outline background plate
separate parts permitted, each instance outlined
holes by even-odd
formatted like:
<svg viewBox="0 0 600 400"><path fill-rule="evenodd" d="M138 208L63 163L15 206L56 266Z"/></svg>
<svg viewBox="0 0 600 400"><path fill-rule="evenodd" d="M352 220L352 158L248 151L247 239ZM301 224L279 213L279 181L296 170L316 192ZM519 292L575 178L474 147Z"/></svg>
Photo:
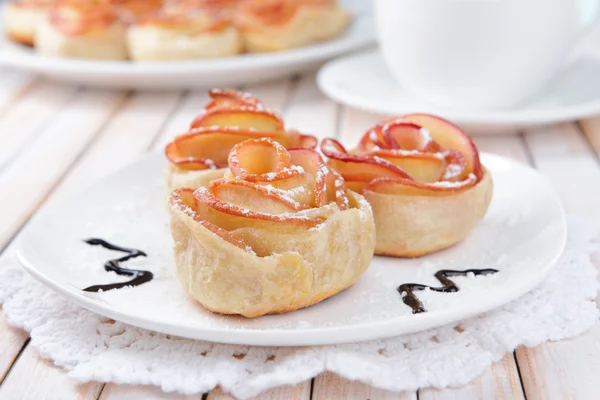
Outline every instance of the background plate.
<svg viewBox="0 0 600 400"><path fill-rule="evenodd" d="M418 259L375 257L371 266L356 285L334 297L309 308L290 313L250 319L212 314L187 298L175 277L163 182L163 155L155 155L142 159L61 203L46 208L36 215L21 236L18 255L25 268L35 277L80 305L108 317L137 326L169 334L218 342L254 345L317 345L383 338L422 330L451 323L497 307L519 297L537 285L548 273L564 247L566 232L564 212L556 195L547 181L531 168L494 155L483 154L483 162L491 172L495 183L495 192L488 214L465 241L450 249ZM85 244L81 239L99 237L119 245L133 247L146 251L149 257L129 261L126 266L154 271L156 279L144 285L101 293L88 293L80 290L88 285L127 280L104 271L103 262L120 254ZM451 294L424 292L419 295L429 312L416 315L402 302L396 287L402 283L413 282L439 286L432 274L441 269L466 269L471 268L496 268L501 272L492 276L455 279L462 291Z"/></svg>
<svg viewBox="0 0 600 400"><path fill-rule="evenodd" d="M335 40L311 46L277 53L247 54L229 58L167 62L155 62L141 63L109 61L96 61L57 59L38 56L32 49L12 43L0 35L0 63L36 72L59 80L92 86L143 89L186 89L237 85L253 83L282 77L317 67L325 61L342 54L362 48L374 42L374 30L369 3L361 0L346 0L339 2L355 14L355 19L347 32Z"/></svg>

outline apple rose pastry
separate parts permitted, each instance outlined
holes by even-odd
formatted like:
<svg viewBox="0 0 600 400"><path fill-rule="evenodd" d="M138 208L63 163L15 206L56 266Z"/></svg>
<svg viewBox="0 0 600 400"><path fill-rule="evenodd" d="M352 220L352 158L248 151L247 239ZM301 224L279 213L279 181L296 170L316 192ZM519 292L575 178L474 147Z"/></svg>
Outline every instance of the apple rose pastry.
<svg viewBox="0 0 600 400"><path fill-rule="evenodd" d="M41 55L54 57L92 59L105 60L122 60L127 59L127 50L125 40L125 24L119 19L119 15L113 7L100 0L59 0L50 10L48 16L40 25L36 33L36 48Z"/></svg>
<svg viewBox="0 0 600 400"><path fill-rule="evenodd" d="M242 41L239 33L229 18L200 9L188 9L175 7L141 19L128 30L128 43L131 59L135 61L161 61L225 57L233 56L239 54L242 49Z"/></svg>
<svg viewBox="0 0 600 400"><path fill-rule="evenodd" d="M239 314L249 317L288 312L315 304L353 285L370 264L375 244L375 227L370 206L363 197L347 189L340 175L326 166L318 153L309 149L288 149L268 138L247 140L235 146L229 155L229 169L224 178L213 181L208 188L175 190L170 197L171 229L174 241L176 273L186 293L210 311L226 314Z"/></svg>
<svg viewBox="0 0 600 400"><path fill-rule="evenodd" d="M340 34L348 25L351 19L350 14L336 5L335 0L247 0L241 3L236 18L236 23L242 34L246 51L251 52L272 52L305 46L320 41L329 40Z"/></svg>
<svg viewBox="0 0 600 400"><path fill-rule="evenodd" d="M314 148L318 140L312 136L285 129L283 120L275 113L269 110L257 99L248 94L230 90L214 89L209 92L212 100L192 123L190 132L177 137L167 145L165 151L169 164L167 170L167 187L169 191L182 187L195 189L207 185L211 180L222 177L226 170L229 151L237 144L247 139L267 137L288 148Z"/></svg>
<svg viewBox="0 0 600 400"><path fill-rule="evenodd" d="M484 217L491 200L493 185L489 172L481 165L477 148L469 137L455 125L438 117L422 114L416 114L388 120L367 131L356 149L349 152L339 143L332 139L326 139L322 144L322 151L329 159L329 165L343 176L349 189L362 193L372 206L377 232L376 254L406 257L417 257L449 247L464 239L477 222Z"/></svg>
<svg viewBox="0 0 600 400"><path fill-rule="evenodd" d="M3 4L2 18L2 22L5 32L9 38L22 44L33 47L35 39L35 32L37 28L44 20L50 7L56 0L22 0L13 2L9 1Z"/></svg>

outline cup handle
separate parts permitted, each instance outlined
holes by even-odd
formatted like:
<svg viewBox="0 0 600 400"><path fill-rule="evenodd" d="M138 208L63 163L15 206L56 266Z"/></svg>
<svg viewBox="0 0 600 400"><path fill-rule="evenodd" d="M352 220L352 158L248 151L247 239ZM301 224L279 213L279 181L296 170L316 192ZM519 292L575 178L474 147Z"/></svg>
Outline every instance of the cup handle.
<svg viewBox="0 0 600 400"><path fill-rule="evenodd" d="M591 28L600 16L600 0L580 0L580 24L578 33L578 37L581 38L588 33Z"/></svg>

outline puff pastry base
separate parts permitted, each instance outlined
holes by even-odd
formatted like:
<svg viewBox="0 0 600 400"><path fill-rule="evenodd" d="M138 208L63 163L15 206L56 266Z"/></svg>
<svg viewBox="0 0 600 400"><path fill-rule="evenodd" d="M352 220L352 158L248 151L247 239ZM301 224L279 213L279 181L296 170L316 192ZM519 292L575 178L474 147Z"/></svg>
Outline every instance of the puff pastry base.
<svg viewBox="0 0 600 400"><path fill-rule="evenodd" d="M239 33L236 28L231 26L220 31L203 33L195 35L187 35L178 31L154 25L137 25L130 28L127 35L127 40L130 53L130 58L134 61L162 61L207 58L227 57L236 55L241 52L242 44Z"/></svg>
<svg viewBox="0 0 600 400"><path fill-rule="evenodd" d="M363 194L372 206L377 232L377 242L374 254L404 257L417 257L450 247L464 239L475 225L483 218L491 201L493 190L493 181L489 172L484 171L484 176L476 185L460 192L437 196L405 196L374 192L365 190Z"/></svg>
<svg viewBox="0 0 600 400"><path fill-rule="evenodd" d="M34 46L35 42L35 33L38 26L45 20L47 13L47 8L42 6L38 7L25 7L11 2L3 3L2 12L2 22L5 32L10 39L28 46Z"/></svg>
<svg viewBox="0 0 600 400"><path fill-rule="evenodd" d="M36 33L36 49L42 55L52 57L106 60L127 60L128 54L125 39L126 28L124 24L118 21L113 23L105 29L92 31L76 35L68 35L55 28L49 21L44 19Z"/></svg>
<svg viewBox="0 0 600 400"><path fill-rule="evenodd" d="M183 170L178 168L172 164L168 163L165 174L166 178L166 185L168 193L180 188L191 188L196 189L202 187L208 187L210 182L223 177L228 169L227 168L200 170Z"/></svg>
<svg viewBox="0 0 600 400"><path fill-rule="evenodd" d="M290 22L283 25L267 26L252 25L241 29L245 50L250 53L263 52L274 52L307 46L315 42L330 40L340 34L348 25L352 17L347 11L335 6L315 6L313 7L300 7Z"/></svg>
<svg viewBox="0 0 600 400"><path fill-rule="evenodd" d="M368 267L372 258L375 241L375 227L370 206L361 196L353 192L348 192L359 207L340 211L334 203L311 211L311 215L327 216L326 220L315 228L292 232L283 232L254 228L242 228L232 232L254 248L261 248L261 242L268 241L272 250L272 254L255 255L224 240L200 224L180 208L171 207L171 229L174 242L176 273L186 293L210 311L225 314L238 314L248 317L288 312L315 304L353 285Z"/></svg>

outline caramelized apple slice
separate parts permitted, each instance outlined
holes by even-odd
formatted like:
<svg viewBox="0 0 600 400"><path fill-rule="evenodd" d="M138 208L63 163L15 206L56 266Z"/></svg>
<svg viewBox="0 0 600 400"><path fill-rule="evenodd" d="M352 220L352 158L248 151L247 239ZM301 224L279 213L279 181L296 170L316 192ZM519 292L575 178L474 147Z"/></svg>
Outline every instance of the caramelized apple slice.
<svg viewBox="0 0 600 400"><path fill-rule="evenodd" d="M229 204L236 205L242 209L251 208L256 212L260 212L274 214L281 214L308 209L308 206L297 201L291 197L286 195L284 191L241 180L232 180L221 179L210 182L210 191L221 200Z"/></svg>
<svg viewBox="0 0 600 400"><path fill-rule="evenodd" d="M215 108L198 116L191 124L191 128L219 126L217 127L234 127L238 129L248 129L266 132L278 132L283 131L284 126L283 122L279 116L273 112L263 109L259 110L250 108Z"/></svg>
<svg viewBox="0 0 600 400"><path fill-rule="evenodd" d="M435 182L441 179L444 174L447 170L447 165L446 160L441 154L433 153L409 153L405 154L392 150L378 150L365 154L368 156L379 157L400 168L413 178L421 182Z"/></svg>
<svg viewBox="0 0 600 400"><path fill-rule="evenodd" d="M245 209L225 202L213 195L208 189L201 187L194 192L194 198L202 205L198 207L197 212L200 218L208 221L228 231L248 227L263 229L268 229L272 231L285 233L314 227L325 221L320 218L312 218L302 215L295 214L291 215L278 215L254 211L249 209Z"/></svg>
<svg viewBox="0 0 600 400"><path fill-rule="evenodd" d="M384 194L410 196L445 196L454 194L474 186L477 182L475 175L471 174L467 179L459 182L448 182L422 183L417 181L393 178L379 178L372 181L364 187L363 191L370 191Z"/></svg>
<svg viewBox="0 0 600 400"><path fill-rule="evenodd" d="M178 209L186 214L191 216L203 226L224 240L237 247L250 253L255 254L251 247L240 238L206 220L202 220L196 212L197 206L196 200L193 195L193 190L185 188L174 191L171 195L169 200L171 207Z"/></svg>
<svg viewBox="0 0 600 400"><path fill-rule="evenodd" d="M304 172L303 168L291 164L291 157L289 152L279 143L267 138L247 140L237 145L230 151L228 162L231 173L238 179L242 179L252 182L268 182L291 178Z"/></svg>
<svg viewBox="0 0 600 400"><path fill-rule="evenodd" d="M227 160L230 149L237 144L247 139L255 137L253 132L227 129L227 128L212 127L199 129L177 137L170 143L166 146L165 153L170 162L183 169L194 170L202 170L213 165L217 168L224 168L227 164ZM261 133L261 135L270 135L267 133Z"/></svg>
<svg viewBox="0 0 600 400"><path fill-rule="evenodd" d="M401 117L401 120L419 125L429 131L432 139L445 149L456 150L464 156L466 161L466 167L458 179L466 179L469 173L473 173L479 180L482 176L482 169L477 148L470 137L457 126L446 120L432 115L424 114L412 114Z"/></svg>
<svg viewBox="0 0 600 400"><path fill-rule="evenodd" d="M227 89L209 89L209 95L211 96L212 100L206 108L208 110L216 108L248 107L259 108L264 108L262 102L248 93Z"/></svg>
<svg viewBox="0 0 600 400"><path fill-rule="evenodd" d="M364 179L375 179L381 177L395 177L413 179L410 175L398 167L383 158L376 156L349 154L341 144L335 140L328 138L323 141L321 145L321 150L329 159L330 166L341 174L345 178L348 176L360 176Z"/></svg>

